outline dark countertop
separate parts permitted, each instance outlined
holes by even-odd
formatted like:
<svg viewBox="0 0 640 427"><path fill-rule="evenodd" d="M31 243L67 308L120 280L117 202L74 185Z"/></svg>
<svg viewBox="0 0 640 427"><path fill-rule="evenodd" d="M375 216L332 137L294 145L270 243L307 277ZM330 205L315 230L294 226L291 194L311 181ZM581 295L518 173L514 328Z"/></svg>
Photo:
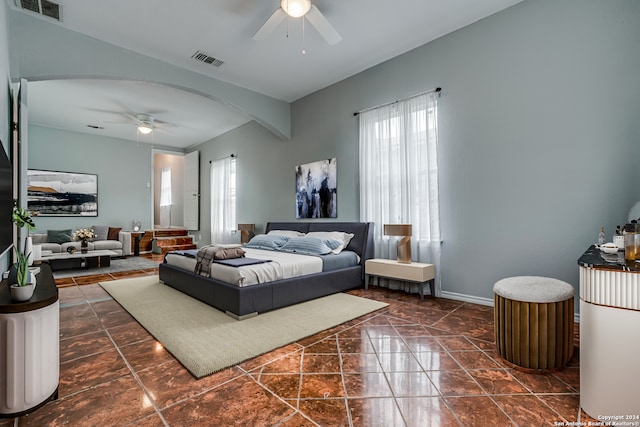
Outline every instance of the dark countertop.
<svg viewBox="0 0 640 427"><path fill-rule="evenodd" d="M50 305L54 303L58 300L58 291L51 271L49 265L45 263L40 263L40 273L36 274L37 280L37 284L33 296L29 301L23 302L13 302L10 293L7 279L0 281L0 313L21 313L39 309Z"/></svg>
<svg viewBox="0 0 640 427"><path fill-rule="evenodd" d="M618 270L634 272L640 272L640 261L626 261L624 257L624 250L619 250L617 254L607 254L601 251L594 244L578 259L578 264L581 266L591 268L613 270Z"/></svg>

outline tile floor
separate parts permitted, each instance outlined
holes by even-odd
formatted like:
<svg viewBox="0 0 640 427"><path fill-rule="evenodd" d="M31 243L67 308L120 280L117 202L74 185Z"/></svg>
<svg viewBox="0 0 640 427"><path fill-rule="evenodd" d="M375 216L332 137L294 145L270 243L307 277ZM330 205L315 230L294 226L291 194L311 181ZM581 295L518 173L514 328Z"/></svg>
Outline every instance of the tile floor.
<svg viewBox="0 0 640 427"><path fill-rule="evenodd" d="M579 348L568 367L559 372L541 375L514 370L501 362L493 342L493 308L445 299L425 298L373 287L369 291L357 290L351 293L389 303L387 308L287 346L199 380L194 379L177 361L96 283L100 281L156 273L154 269L114 275L64 279L57 282L60 293L60 376L59 399L20 419L0 420L0 426L285 426L537 426L579 421L586 422L592 419L579 410Z"/></svg>

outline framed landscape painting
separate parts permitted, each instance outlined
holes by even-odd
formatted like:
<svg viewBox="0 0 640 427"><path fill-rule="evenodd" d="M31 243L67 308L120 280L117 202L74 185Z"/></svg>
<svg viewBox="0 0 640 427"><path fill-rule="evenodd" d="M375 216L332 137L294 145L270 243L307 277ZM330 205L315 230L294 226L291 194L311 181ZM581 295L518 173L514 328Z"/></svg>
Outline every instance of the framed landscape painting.
<svg viewBox="0 0 640 427"><path fill-rule="evenodd" d="M29 169L27 173L28 188L27 193L28 199L27 208L36 216L84 216L93 217L98 216L98 188L97 175L93 174L66 172L39 170Z"/></svg>
<svg viewBox="0 0 640 427"><path fill-rule="evenodd" d="M297 166L295 170L296 180L296 218L337 218L337 163L336 158L324 160Z"/></svg>

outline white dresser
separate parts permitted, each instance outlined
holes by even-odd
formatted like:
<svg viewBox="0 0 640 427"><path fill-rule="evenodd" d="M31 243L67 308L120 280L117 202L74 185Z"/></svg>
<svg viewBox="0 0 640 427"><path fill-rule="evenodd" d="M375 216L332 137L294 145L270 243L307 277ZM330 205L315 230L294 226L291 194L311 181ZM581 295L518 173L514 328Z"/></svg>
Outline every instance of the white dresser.
<svg viewBox="0 0 640 427"><path fill-rule="evenodd" d="M623 252L618 257L602 256L597 248L592 247L579 259L580 277L580 405L589 416L601 421L640 422L640 347L640 263L632 262L625 262Z"/></svg>

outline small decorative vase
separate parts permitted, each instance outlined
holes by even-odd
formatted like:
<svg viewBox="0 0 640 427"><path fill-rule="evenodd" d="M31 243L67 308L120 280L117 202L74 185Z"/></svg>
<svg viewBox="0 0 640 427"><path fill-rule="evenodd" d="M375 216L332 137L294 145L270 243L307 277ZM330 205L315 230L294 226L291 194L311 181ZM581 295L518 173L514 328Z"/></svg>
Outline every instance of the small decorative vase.
<svg viewBox="0 0 640 427"><path fill-rule="evenodd" d="M86 240L82 240L81 243L81 253L87 253L88 251L88 242Z"/></svg>
<svg viewBox="0 0 640 427"><path fill-rule="evenodd" d="M33 247L33 241L31 236L27 236L25 240L25 242L24 253L27 254L28 258L28 264L29 266L33 265L34 258Z"/></svg>
<svg viewBox="0 0 640 427"><path fill-rule="evenodd" d="M10 290L11 296L14 301L23 302L28 301L33 295L35 288L35 284L30 283L23 286L11 285Z"/></svg>

